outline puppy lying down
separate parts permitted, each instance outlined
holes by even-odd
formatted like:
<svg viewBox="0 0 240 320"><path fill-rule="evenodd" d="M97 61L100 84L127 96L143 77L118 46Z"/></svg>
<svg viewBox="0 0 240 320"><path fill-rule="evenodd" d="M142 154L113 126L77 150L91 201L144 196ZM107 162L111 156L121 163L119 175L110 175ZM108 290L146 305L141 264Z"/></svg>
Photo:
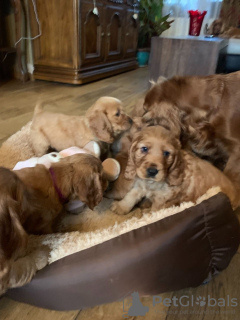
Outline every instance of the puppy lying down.
<svg viewBox="0 0 240 320"><path fill-rule="evenodd" d="M36 106L31 126L31 136L30 134L33 149L36 156L42 156L51 147L59 151L74 146L83 147L90 141L101 141L109 144L113 142L116 137L131 127L132 121L123 111L122 102L116 98L110 97L100 97L95 103L87 112L85 116L72 116L44 111L40 103Z"/></svg>
<svg viewBox="0 0 240 320"><path fill-rule="evenodd" d="M100 160L92 155L84 154L77 154L54 163L49 169L42 165L38 165L32 168L27 168L14 172L6 168L0 167L0 236L0 294L10 287L15 287L23 285L30 281L36 271L42 268L47 264L48 256L48 250L39 248L29 254L27 247L29 234L45 234L54 232L54 226L63 213L63 204L70 199L79 199L86 204L92 209L102 200L103 192L107 186L107 181L103 173L103 169Z"/></svg>

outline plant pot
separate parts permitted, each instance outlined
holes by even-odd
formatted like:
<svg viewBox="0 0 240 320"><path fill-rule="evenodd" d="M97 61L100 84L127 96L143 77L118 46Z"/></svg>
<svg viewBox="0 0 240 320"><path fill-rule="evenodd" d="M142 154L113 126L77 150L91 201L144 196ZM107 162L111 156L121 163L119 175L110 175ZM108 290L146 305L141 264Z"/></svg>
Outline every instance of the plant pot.
<svg viewBox="0 0 240 320"><path fill-rule="evenodd" d="M143 67L148 65L149 58L150 54L150 49L148 48L144 49L138 49L137 55L137 59L139 67Z"/></svg>

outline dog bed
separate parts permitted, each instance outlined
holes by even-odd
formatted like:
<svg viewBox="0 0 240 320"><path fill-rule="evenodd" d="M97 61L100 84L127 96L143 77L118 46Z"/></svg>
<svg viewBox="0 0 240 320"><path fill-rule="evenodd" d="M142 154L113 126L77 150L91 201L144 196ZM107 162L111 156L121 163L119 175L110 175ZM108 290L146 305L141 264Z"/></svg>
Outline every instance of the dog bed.
<svg viewBox="0 0 240 320"><path fill-rule="evenodd" d="M60 226L60 230L79 230L41 236L30 236L29 251L43 244L49 246L50 250L49 265L37 273L30 283L20 288L10 289L6 294L13 299L40 307L58 310L69 310L80 309L119 300L134 291L142 295L151 295L180 289L188 287L195 287L207 282L215 275L227 267L238 248L240 240L240 231L239 224L228 199L219 188L215 187L211 189L194 204L189 202L180 206L149 213L143 213L138 209L126 216L116 216L109 209L112 200L105 199L94 211L88 209L77 216L66 216ZM29 124L19 132L7 140L0 149L0 164L13 167L17 161L33 156L29 138Z"/></svg>

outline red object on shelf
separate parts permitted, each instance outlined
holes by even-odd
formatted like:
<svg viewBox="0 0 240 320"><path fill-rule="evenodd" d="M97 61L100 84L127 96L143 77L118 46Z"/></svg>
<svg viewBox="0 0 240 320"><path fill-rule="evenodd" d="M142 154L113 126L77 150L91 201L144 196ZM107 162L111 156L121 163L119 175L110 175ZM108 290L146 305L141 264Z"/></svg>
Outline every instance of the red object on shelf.
<svg viewBox="0 0 240 320"><path fill-rule="evenodd" d="M199 12L201 11L195 10L197 11L191 10L188 11L190 19L189 31L189 35L194 36L199 36L203 20L205 15L206 15L207 11Z"/></svg>

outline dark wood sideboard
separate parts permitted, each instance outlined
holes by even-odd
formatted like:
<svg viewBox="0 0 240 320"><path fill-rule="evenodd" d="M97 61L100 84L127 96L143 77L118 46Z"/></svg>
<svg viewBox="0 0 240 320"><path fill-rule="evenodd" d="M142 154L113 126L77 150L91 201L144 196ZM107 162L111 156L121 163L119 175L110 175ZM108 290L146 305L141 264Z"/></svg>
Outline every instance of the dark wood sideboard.
<svg viewBox="0 0 240 320"><path fill-rule="evenodd" d="M14 77L14 68L16 56L16 49L11 46L7 31L7 29L5 17L10 13L11 9L11 5L7 0L3 1L0 0L0 81L3 80Z"/></svg>
<svg viewBox="0 0 240 320"><path fill-rule="evenodd" d="M34 78L39 79L74 84L80 84L133 69L137 68L136 54L138 35L138 21L133 17L136 0L109 0L95 1L99 14L97 15L93 13L93 1L83 0L42 0L36 2L38 15L42 31L42 35L33 41L34 55ZM31 10L31 20L32 36L37 35L39 30L33 10Z"/></svg>

